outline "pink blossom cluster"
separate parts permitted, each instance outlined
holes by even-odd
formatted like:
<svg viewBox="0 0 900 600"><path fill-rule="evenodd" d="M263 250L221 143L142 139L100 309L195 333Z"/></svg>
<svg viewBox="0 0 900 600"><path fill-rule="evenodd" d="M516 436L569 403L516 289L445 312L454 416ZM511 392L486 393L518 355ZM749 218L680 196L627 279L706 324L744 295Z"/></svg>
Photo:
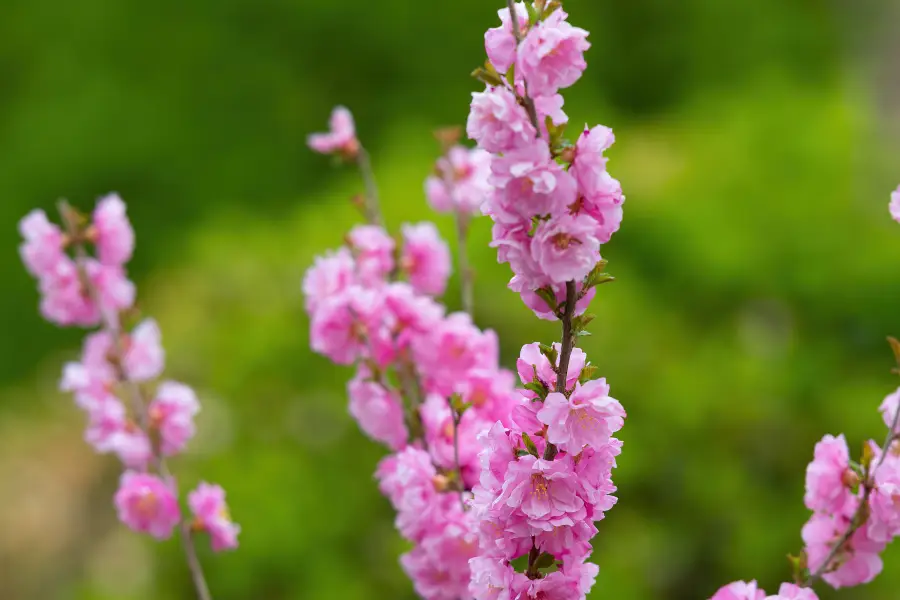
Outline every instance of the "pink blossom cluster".
<svg viewBox="0 0 900 600"><path fill-rule="evenodd" d="M20 249L25 265L40 283L42 313L47 319L61 325L102 326L85 337L80 360L65 365L59 388L73 394L77 406L88 416L84 439L99 453L115 453L125 468L114 501L121 521L134 530L161 539L169 538L183 519L174 480L167 472L163 460L182 452L195 433L194 418L201 407L193 390L185 384L160 379L166 359L157 322L147 318L131 328L123 326L133 312L134 285L127 279L124 268L134 250L134 233L121 198L113 194L100 199L90 222L65 204L62 209L66 231L49 221L43 211L33 211L19 223L24 239ZM222 488L203 484L188 495L195 530L208 532L216 550L236 547L239 527L228 518ZM87 254L87 247L94 248L94 257Z"/></svg>
<svg viewBox="0 0 900 600"><path fill-rule="evenodd" d="M591 380L583 377L587 356L576 347L571 356L562 392L556 392L559 345L543 350L537 343L524 346L516 365L522 384L528 386L513 410L510 426L497 421L482 437L480 482L474 489L473 507L479 520L480 556L472 561L473 578L470 589L476 600L553 598L559 600L583 599L593 584L598 567L585 561L591 552L590 539L598 532L594 524L616 503L611 475L622 443L612 436L624 424L625 412L620 403L611 397L605 379ZM523 572L515 570L511 562L528 555L528 566Z"/></svg>
<svg viewBox="0 0 900 600"><path fill-rule="evenodd" d="M463 507L480 475L478 434L498 420L506 424L517 400L512 373L499 368L498 340L494 332L477 329L467 313L449 313L433 298L444 291L450 271L449 249L432 224L404 225L397 242L379 225L356 225L346 237L347 245L317 259L304 278L303 287L310 319L311 348L339 364L355 365L356 373L348 384L349 410L367 436L386 445L394 452L382 461L377 472L380 488L397 510L396 528L415 545L400 561L422 598L440 600L468 598L469 560L475 556L478 548L474 517Z"/></svg>
<svg viewBox="0 0 900 600"><path fill-rule="evenodd" d="M827 434L816 446L813 460L807 469L805 503L814 514L801 530L810 571L816 571L824 567L822 578L835 589L868 583L881 572L883 565L880 555L891 541L900 534L900 445L897 441L896 416L900 406L900 389L886 397L879 409L888 428L894 427L885 453L875 441L869 441L866 455L859 463L851 462L848 445L843 435L836 437Z"/></svg>
<svg viewBox="0 0 900 600"><path fill-rule="evenodd" d="M351 113L347 108L340 106L333 110L329 123L329 131L324 133L316 133L309 136L307 141L310 148L322 154L334 154L349 159L355 158L360 149L360 145L356 135L355 124Z"/></svg>
<svg viewBox="0 0 900 600"><path fill-rule="evenodd" d="M575 281L584 303L579 305L581 311L594 293L585 280L601 259L600 248L620 227L624 197L619 182L607 173L605 152L615 141L611 130L603 126L585 129L573 146L558 138L569 118L562 111L563 99L558 90L574 85L585 69L584 52L590 47L585 30L570 25L561 7L551 11L539 2L529 11L523 2L516 5L521 44L517 44L509 9L500 10L501 25L485 33L485 44L490 66L498 75L483 92L474 93L466 132L484 150L492 154L490 184L494 187L482 209L494 222L492 245L498 249L498 261L509 263L514 275L509 285L541 317L552 318L546 302L538 298L536 291L543 288L563 301L566 282Z"/></svg>

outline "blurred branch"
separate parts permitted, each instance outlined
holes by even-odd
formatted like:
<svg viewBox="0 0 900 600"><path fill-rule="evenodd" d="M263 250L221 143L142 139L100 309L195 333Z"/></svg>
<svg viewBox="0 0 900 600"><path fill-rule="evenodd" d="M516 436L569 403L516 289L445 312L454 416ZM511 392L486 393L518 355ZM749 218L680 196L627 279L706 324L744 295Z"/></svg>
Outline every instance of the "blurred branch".
<svg viewBox="0 0 900 600"><path fill-rule="evenodd" d="M379 196L377 185L371 163L369 155L365 148L360 146L356 158L356 163L358 167L365 186L365 198L363 206L363 210L368 223L374 225L383 226L383 220L380 209Z"/></svg>
<svg viewBox="0 0 900 600"><path fill-rule="evenodd" d="M124 367L126 351L123 344L121 327L119 315L103 309L99 292L89 277L86 264L88 257L79 227L78 214L66 201L60 201L58 208L68 236L74 244L76 265L82 286L99 311L103 328L112 340L112 352L109 359L115 368L119 380L125 384L133 411L140 427L148 439L152 439L147 408L147 402L139 385L129 377ZM213 600L194 546L191 525L185 518L179 525L181 541L198 600ZM151 443L153 465L164 480L173 487L177 497L177 485L169 470L157 444Z"/></svg>

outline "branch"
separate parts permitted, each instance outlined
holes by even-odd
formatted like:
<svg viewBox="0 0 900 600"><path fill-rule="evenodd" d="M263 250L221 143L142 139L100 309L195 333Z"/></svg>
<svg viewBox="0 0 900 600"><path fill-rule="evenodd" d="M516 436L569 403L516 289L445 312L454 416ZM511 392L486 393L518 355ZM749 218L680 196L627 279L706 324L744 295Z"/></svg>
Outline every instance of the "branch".
<svg viewBox="0 0 900 600"><path fill-rule="evenodd" d="M361 145L356 156L356 163L359 169L366 190L363 205L363 209L366 219L369 224L383 226L383 221L380 209L378 189L372 168L370 158L368 152Z"/></svg>
<svg viewBox="0 0 900 600"><path fill-rule="evenodd" d="M99 292L88 275L86 264L88 257L79 229L75 212L67 202L61 201L58 206L61 217L70 238L74 242L76 265L83 288L97 308L101 316L102 327L112 339L112 354L109 358L116 370L118 378L126 386L133 411L144 434L151 440L149 417L147 413L147 402L139 385L129 378L124 368L125 350L122 340L122 334L119 316L104 310L101 304ZM184 551L198 600L213 600L194 546L190 523L184 518L179 527ZM151 443L152 462L158 472L167 483L175 486L175 481L170 472L157 444Z"/></svg>
<svg viewBox="0 0 900 600"><path fill-rule="evenodd" d="M456 210L456 215L458 242L458 266L460 274L460 281L462 302L463 310L471 316L473 315L474 307L474 284L473 271L469 265L467 249L467 245L470 217Z"/></svg>
<svg viewBox="0 0 900 600"><path fill-rule="evenodd" d="M542 136L535 104L528 94L527 89L527 84L523 82L524 90L524 94L522 100L531 122L535 129L538 137ZM513 34L516 40L517 47L522 42L523 37L519 27L519 22L514 0L507 0L507 4L510 15Z"/></svg>

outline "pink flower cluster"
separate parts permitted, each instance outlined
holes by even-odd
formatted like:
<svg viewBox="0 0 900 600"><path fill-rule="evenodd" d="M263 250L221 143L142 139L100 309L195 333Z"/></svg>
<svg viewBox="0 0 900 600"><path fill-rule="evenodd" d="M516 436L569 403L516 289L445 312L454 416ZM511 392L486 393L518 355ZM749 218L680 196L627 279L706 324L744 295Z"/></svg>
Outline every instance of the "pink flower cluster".
<svg viewBox="0 0 900 600"><path fill-rule="evenodd" d="M474 93L466 131L484 151L492 153L490 184L494 187L482 209L494 221L493 240L500 261L509 263L514 274L509 287L522 295L524 302L541 316L547 318L547 305L534 294L541 287L563 297L565 282L574 281L581 287L600 259L600 245L607 242L621 224L623 196L620 184L607 173L604 153L615 140L611 130L602 126L586 129L573 147L565 144L547 128L548 120L557 132L568 122L559 90L577 82L586 66L583 54L588 49L587 32L566 22L567 14L559 7L549 14L540 14L546 8L533 8L539 19L531 23L524 3L517 4L518 27L524 38L517 46L508 8L500 11L501 26L485 33L485 46L490 63L500 75L514 67L513 85L503 78L483 92ZM589 302L591 290L582 295Z"/></svg>
<svg viewBox="0 0 900 600"><path fill-rule="evenodd" d="M355 158L359 151L360 147L356 134L354 120L349 110L340 106L334 109L329 122L330 130L325 133L310 134L307 141L310 148L321 154L336 154L349 159Z"/></svg>
<svg viewBox="0 0 900 600"><path fill-rule="evenodd" d="M87 415L85 439L98 453L114 453L126 467L114 500L121 521L131 528L162 540L170 537L182 519L175 483L163 466L164 459L182 452L194 433L194 417L201 407L192 388L173 381L156 382L163 372L165 357L160 331L155 320L146 319L130 329L124 327L125 311L132 308L135 286L126 279L124 267L134 250L134 234L121 199L114 194L100 199L89 224L83 225L84 219L68 206L63 207L66 232L50 222L42 211L34 211L23 219L19 226L25 240L20 250L27 269L40 281L42 311L47 319L61 325L102 326L85 337L80 361L65 364L60 389L73 394L76 403ZM188 497L196 529L210 532L215 550L237 547L238 527L230 519L215 515L227 515L223 491L217 486L202 485ZM95 256L88 256L86 246L94 246Z"/></svg>
<svg viewBox="0 0 900 600"><path fill-rule="evenodd" d="M593 584L598 568L586 560L591 551L590 539L598 532L594 524L616 503L611 475L622 443L611 435L622 427L626 413L619 402L610 396L606 380L581 380L586 361L585 354L576 348L569 363L564 393L556 392L558 364L551 363L547 355L554 356L561 348L556 344L549 353L534 343L523 348L516 366L523 385L529 385L512 411L511 426L498 422L482 436L481 477L475 488L473 506L479 522L481 556L472 561L473 577L470 590L477 600L554 598L560 600L583 599ZM510 563L527 554L530 563L525 572L517 572ZM556 567L556 571L544 572L548 567Z"/></svg>
<svg viewBox="0 0 900 600"><path fill-rule="evenodd" d="M893 438L883 456L881 447L873 441L869 441L869 456L859 463L852 463L845 437L827 435L816 445L813 462L807 468L805 505L815 513L801 530L810 571L825 569L821 577L834 588L853 586L869 582L881 572L883 566L880 554L891 541L900 534L900 445ZM900 408L900 388L884 399L880 409L885 423L889 428L895 425L897 412ZM835 544L842 540L842 545L835 550ZM848 532L852 532L849 539L845 539ZM897 430L890 435L895 439Z"/></svg>
<svg viewBox="0 0 900 600"><path fill-rule="evenodd" d="M422 598L440 600L468 599L469 561L477 552L476 524L471 511L464 510L463 503L480 474L478 434L498 420L506 423L517 400L513 374L499 368L498 340L494 332L478 330L467 313L449 313L432 297L443 293L450 271L450 252L432 224L404 225L398 242L376 225L358 225L346 235L347 245L317 259L302 283L311 320L311 348L339 364L356 364L356 373L348 385L349 411L367 435L395 452L380 463L377 473L381 489L397 510L396 528L416 546L400 560Z"/></svg>
<svg viewBox="0 0 900 600"><path fill-rule="evenodd" d="M59 325L93 327L101 322L103 312L115 313L130 308L135 300L135 287L127 278L123 265L130 260L134 245L134 233L125 214L125 205L117 194L111 194L99 200L93 215L92 223L84 232L85 240L95 244L98 256L84 259L80 269L73 258L66 253L66 248L74 241L56 225L49 221L43 210L34 210L19 222L19 230L25 241L20 247L20 254L27 269L38 280L41 296L40 311L47 320ZM88 281L93 292L85 286Z"/></svg>

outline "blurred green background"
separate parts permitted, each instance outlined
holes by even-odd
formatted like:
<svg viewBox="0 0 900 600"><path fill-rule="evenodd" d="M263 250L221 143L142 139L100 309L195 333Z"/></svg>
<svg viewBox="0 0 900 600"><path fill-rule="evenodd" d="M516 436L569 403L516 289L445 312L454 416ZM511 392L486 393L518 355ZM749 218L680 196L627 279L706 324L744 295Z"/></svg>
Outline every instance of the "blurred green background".
<svg viewBox="0 0 900 600"><path fill-rule="evenodd" d="M413 599L396 561L404 546L392 529L392 512L370 477L382 451L359 433L347 414L344 384L350 373L310 353L299 280L315 254L337 245L357 218L346 199L362 189L352 170L334 171L304 147L307 133L323 129L333 104L350 106L373 157L390 225L431 218L421 188L438 151L430 130L466 120L471 69L483 61L482 33L495 23L500 1L168 0L146 3L105 0L4 0L0 22L0 570L0 599L189 599L192 592L176 541L156 545L119 527L110 504L119 469L113 458L94 456L81 440L82 414L55 388L62 362L76 357L82 332L59 330L38 319L35 285L18 263L16 221L34 206L50 209L60 196L88 209L97 196L115 189L127 200L140 242L132 267L145 311L160 320L169 357L168 374L197 386L204 406L192 450L173 465L185 487L203 478L226 486L234 518L244 526L239 552L203 558L216 599ZM896 162L900 117L895 27L900 4L884 0L568 0L571 21L591 31L590 68L565 101L573 124L603 122L618 132L609 167L628 195L623 227L603 253L618 281L602 288L594 307L598 317L584 346L629 412L618 472L620 503L601 524L594 555L602 570L592 598L702 600L728 580L757 578L771 592L789 575L785 555L801 546L803 471L822 434L845 432L854 447L884 431L876 407L894 385L886 334L898 335L900 228L887 215L888 194L900 179ZM507 366L523 343L559 337L555 326L537 322L504 286L509 274L487 246L489 225L481 220L470 245L477 267L477 321L499 331ZM885 573L871 585L839 594L846 599L894 599L900 580L900 552L888 550ZM450 238L453 225L443 216L436 220ZM455 286L447 302L459 306Z"/></svg>

